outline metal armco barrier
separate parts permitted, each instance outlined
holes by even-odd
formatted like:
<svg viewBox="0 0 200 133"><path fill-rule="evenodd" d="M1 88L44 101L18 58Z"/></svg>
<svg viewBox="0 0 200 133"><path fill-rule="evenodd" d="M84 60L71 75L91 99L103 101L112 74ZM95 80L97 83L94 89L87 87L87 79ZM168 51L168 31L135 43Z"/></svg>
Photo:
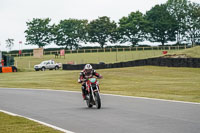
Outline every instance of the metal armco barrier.
<svg viewBox="0 0 200 133"><path fill-rule="evenodd" d="M150 65L153 66L159 66L176 67L187 67L200 68L200 58L148 58L150 59L134 60L135 61L122 62L110 64L90 64L92 65L94 69L100 69L117 68L127 67L142 66ZM63 64L63 70L81 70L83 69L85 64L79 64L75 65L67 64Z"/></svg>

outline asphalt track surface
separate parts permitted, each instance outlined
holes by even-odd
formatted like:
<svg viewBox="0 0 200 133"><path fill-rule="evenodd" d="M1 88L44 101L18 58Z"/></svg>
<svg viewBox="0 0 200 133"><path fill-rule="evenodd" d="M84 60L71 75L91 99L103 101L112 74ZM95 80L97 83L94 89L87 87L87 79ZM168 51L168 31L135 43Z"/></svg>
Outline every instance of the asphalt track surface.
<svg viewBox="0 0 200 133"><path fill-rule="evenodd" d="M124 97L107 95L101 95L102 101L102 108L98 110L99 109L94 108L90 109L86 107L86 103L83 101L80 93L73 92L55 91L19 89L6 89L0 88L0 110L4 110L34 119L51 124L70 131L78 133L112 133L200 133L200 104L196 104L166 101L149 99L137 98Z"/></svg>

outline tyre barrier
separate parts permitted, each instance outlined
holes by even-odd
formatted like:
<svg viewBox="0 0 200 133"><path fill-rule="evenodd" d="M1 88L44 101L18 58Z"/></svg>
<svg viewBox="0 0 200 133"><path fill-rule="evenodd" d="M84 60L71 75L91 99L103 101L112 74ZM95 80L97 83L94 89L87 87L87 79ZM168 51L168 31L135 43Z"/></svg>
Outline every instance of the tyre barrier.
<svg viewBox="0 0 200 133"><path fill-rule="evenodd" d="M1 65L0 69L0 73L6 73L13 72L17 72L17 68L14 66L6 67L2 67Z"/></svg>
<svg viewBox="0 0 200 133"><path fill-rule="evenodd" d="M134 60L135 61L122 62L110 64L90 64L92 65L94 69L100 69L117 68L127 67L142 66L159 66L176 67L187 67L200 68L200 58L148 58L150 59ZM85 64L71 65L73 64L63 64L63 70L81 70L83 69Z"/></svg>

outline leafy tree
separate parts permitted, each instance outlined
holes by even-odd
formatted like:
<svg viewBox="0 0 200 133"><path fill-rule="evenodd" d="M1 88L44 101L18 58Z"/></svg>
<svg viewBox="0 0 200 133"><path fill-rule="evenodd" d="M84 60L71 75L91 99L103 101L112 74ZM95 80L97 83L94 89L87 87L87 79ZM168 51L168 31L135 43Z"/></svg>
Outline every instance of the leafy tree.
<svg viewBox="0 0 200 133"><path fill-rule="evenodd" d="M108 42L116 42L116 38L114 38L116 32L117 26L115 22L113 21L111 22L110 18L106 16L102 16L104 17L99 17L99 18L94 20L89 23L87 27L88 35L88 41L94 43L99 43L102 49L106 44Z"/></svg>
<svg viewBox="0 0 200 133"><path fill-rule="evenodd" d="M6 45L7 43L6 48L8 48L10 52L11 50L14 45L14 39L9 39L9 37L6 41Z"/></svg>
<svg viewBox="0 0 200 133"><path fill-rule="evenodd" d="M26 43L27 41L26 45L36 45L40 47L43 47L51 43L52 39L51 32L52 32L52 28L49 24L51 20L49 18L43 19L34 18L33 20L26 23L28 28L25 32L26 34Z"/></svg>
<svg viewBox="0 0 200 133"><path fill-rule="evenodd" d="M181 40L182 42L181 37L182 39L185 35L186 29L186 24L185 26L186 22L187 18L186 18L188 11L188 0L168 0L167 3L168 8L166 9L169 11L170 15L171 15L175 18L177 22L178 28L176 32L177 36L177 43L180 44L181 44Z"/></svg>
<svg viewBox="0 0 200 133"><path fill-rule="evenodd" d="M144 34L145 26L146 22L142 13L138 11L137 12L133 12L128 15L128 17L124 17L119 20L119 26L118 30L120 35L120 42L123 43L127 42L131 42L133 46L138 44L138 42L144 41L145 33Z"/></svg>
<svg viewBox="0 0 200 133"><path fill-rule="evenodd" d="M76 48L77 50L78 46L78 43L83 42L85 42L86 38L86 32L87 20L67 19L69 20L61 20L59 24L54 26L53 37L54 35L54 42L59 46L65 46L67 48L71 48L69 49Z"/></svg>
<svg viewBox="0 0 200 133"><path fill-rule="evenodd" d="M200 4L190 2L188 5L188 12L186 24L187 32L187 36L191 41L193 45L200 39Z"/></svg>
<svg viewBox="0 0 200 133"><path fill-rule="evenodd" d="M176 35L175 31L177 30L176 20L171 16L167 10L167 6L164 4L160 5L158 5L154 6L151 10L147 12L145 17L149 23L148 27L147 28L147 32L148 32L150 36L149 36L148 40L152 42L161 42L162 44L163 45L169 41L175 41L176 39Z"/></svg>

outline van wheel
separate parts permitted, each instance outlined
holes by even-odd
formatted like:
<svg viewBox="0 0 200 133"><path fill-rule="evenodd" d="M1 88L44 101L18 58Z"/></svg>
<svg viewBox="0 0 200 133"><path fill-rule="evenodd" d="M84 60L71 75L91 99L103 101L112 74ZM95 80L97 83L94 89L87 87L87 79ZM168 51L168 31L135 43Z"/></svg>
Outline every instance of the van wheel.
<svg viewBox="0 0 200 133"><path fill-rule="evenodd" d="M57 66L56 65L55 70L58 70L60 68Z"/></svg>
<svg viewBox="0 0 200 133"><path fill-rule="evenodd" d="M45 67L41 67L43 68L40 70L45 71Z"/></svg>

